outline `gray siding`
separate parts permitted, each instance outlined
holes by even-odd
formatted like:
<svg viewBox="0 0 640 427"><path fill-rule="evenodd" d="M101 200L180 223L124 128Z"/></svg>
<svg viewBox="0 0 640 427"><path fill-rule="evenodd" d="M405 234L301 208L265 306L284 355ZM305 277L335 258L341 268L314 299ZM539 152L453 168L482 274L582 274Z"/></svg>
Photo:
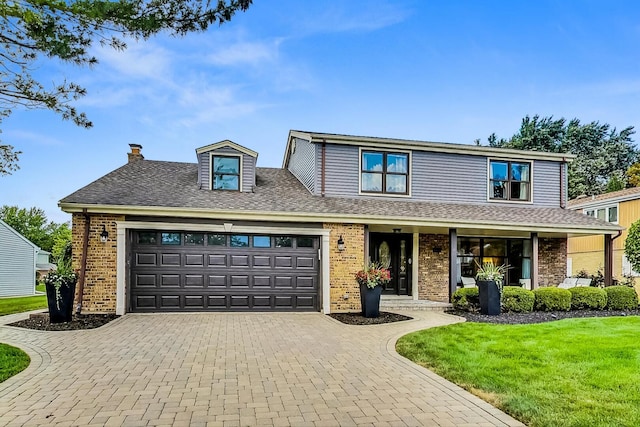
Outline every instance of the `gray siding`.
<svg viewBox="0 0 640 427"><path fill-rule="evenodd" d="M488 157L447 153L413 151L410 169L411 179L411 199L426 201L485 204L497 204L488 200ZM326 144L325 196L357 197L359 193L359 148L355 146ZM533 161L533 205L543 207L560 207L560 163L548 161ZM317 162L318 178L318 188L321 166L318 158ZM318 144L318 157L320 157L320 144Z"/></svg>
<svg viewBox="0 0 640 427"><path fill-rule="evenodd" d="M359 148L356 146L326 144L325 163L325 195L330 196L336 196L357 197L359 193ZM319 156L321 156L321 145L318 144ZM317 172L320 176L320 167Z"/></svg>
<svg viewBox="0 0 640 427"><path fill-rule="evenodd" d="M0 223L0 296L18 296L33 295L35 292L35 266L36 248L23 238L16 234L14 230L8 228L4 223Z"/></svg>
<svg viewBox="0 0 640 427"><path fill-rule="evenodd" d="M546 161L535 161L533 175L534 201L534 205L548 207L560 207L560 200L562 184L560 178L560 173L561 163Z"/></svg>
<svg viewBox="0 0 640 427"><path fill-rule="evenodd" d="M201 153L198 156L198 186L202 189L210 189L210 159L211 153L224 155L225 154L239 155L242 156L242 183L241 192L251 192L255 183L255 175L256 159L249 155L243 153L230 147L223 147L221 148Z"/></svg>
<svg viewBox="0 0 640 427"><path fill-rule="evenodd" d="M313 194L316 194L316 176L318 175L316 172L316 149L317 145L303 139L295 138L295 148L290 155L288 166L288 170Z"/></svg>

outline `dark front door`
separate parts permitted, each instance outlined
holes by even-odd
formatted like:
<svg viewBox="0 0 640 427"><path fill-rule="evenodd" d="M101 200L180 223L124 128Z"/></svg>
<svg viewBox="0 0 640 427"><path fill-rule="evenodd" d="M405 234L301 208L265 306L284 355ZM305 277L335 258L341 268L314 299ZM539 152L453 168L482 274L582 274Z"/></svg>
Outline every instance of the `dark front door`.
<svg viewBox="0 0 640 427"><path fill-rule="evenodd" d="M375 262L378 262L389 268L391 275L391 282L383 288L383 294L406 295L411 295L412 235L408 234L384 233L370 233L370 259Z"/></svg>

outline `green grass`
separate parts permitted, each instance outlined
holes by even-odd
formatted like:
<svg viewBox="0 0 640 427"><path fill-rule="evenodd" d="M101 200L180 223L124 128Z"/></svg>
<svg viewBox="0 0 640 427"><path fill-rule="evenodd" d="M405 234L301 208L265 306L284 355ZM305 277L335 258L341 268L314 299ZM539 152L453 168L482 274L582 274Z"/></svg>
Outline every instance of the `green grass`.
<svg viewBox="0 0 640 427"><path fill-rule="evenodd" d="M473 323L464 323L421 331L404 336L397 342L397 349L400 354L463 387L530 426L640 426L640 317L612 317L607 318L573 319L530 325L500 325Z"/></svg>
<svg viewBox="0 0 640 427"><path fill-rule="evenodd" d="M47 307L47 300L46 295L37 295L35 296L8 298L0 298L0 316L34 310L45 308Z"/></svg>
<svg viewBox="0 0 640 427"><path fill-rule="evenodd" d="M29 356L20 349L4 344L0 343L0 383L22 371L27 368L30 362Z"/></svg>

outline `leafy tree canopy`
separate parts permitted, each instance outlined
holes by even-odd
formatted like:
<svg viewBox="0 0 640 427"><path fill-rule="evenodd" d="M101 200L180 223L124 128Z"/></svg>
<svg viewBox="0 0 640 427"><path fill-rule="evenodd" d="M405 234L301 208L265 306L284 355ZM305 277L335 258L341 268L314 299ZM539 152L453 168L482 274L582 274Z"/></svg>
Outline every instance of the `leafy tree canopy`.
<svg viewBox="0 0 640 427"><path fill-rule="evenodd" d="M97 64L97 59L88 52L95 41L118 49L126 49L125 39L144 39L161 32L179 36L192 32L205 31L212 24L221 24L230 20L235 12L248 10L252 0L70 0L0 0L0 120L10 114L16 107L49 109L83 127L93 126L85 114L76 110L70 103L87 93L84 88L75 83L64 81L50 85L33 79L32 72L41 58L56 59L82 66ZM0 145L0 176L16 171L19 152L9 145Z"/></svg>
<svg viewBox="0 0 640 427"><path fill-rule="evenodd" d="M632 267L634 271L640 271L640 219L631 225L628 231L628 234L624 246L624 252Z"/></svg>
<svg viewBox="0 0 640 427"><path fill-rule="evenodd" d="M640 187L640 163L633 163L635 164L631 165L627 171L627 174L628 186L633 187Z"/></svg>
<svg viewBox="0 0 640 427"><path fill-rule="evenodd" d="M619 131L609 125L596 122L582 124L575 118L567 122L564 118L556 119L536 115L532 117L526 116L522 121L520 130L509 139L498 139L494 133L488 137L489 146L519 149L574 154L577 158L569 164L568 179L569 197L574 198L581 195L594 195L603 193L608 188L616 188L621 185L617 180L623 179L628 168L639 159L640 153L635 147L631 137L635 132L632 126Z"/></svg>
<svg viewBox="0 0 640 427"><path fill-rule="evenodd" d="M20 234L45 251L52 252L56 245L64 248L65 243L71 240L71 232L67 223L59 224L48 221L43 210L35 207L28 209L5 205L0 208L0 218Z"/></svg>

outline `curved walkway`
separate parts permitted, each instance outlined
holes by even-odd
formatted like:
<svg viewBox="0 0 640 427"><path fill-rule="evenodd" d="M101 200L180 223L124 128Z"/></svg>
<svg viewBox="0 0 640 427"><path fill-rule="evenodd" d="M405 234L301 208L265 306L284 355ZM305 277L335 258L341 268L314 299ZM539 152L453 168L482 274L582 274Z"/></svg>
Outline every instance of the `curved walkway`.
<svg viewBox="0 0 640 427"><path fill-rule="evenodd" d="M513 426L522 424L457 386L399 356L393 348L397 338L410 331L457 322L458 318L437 312L410 312L413 321L373 326L348 326L319 313L302 314L266 313L127 315L99 329L67 332L43 332L0 326L0 341L22 348L32 357L32 364L23 372L0 384L0 425L118 425L141 426L171 425L208 426L306 426L368 425L373 426ZM4 323L14 320L14 315L0 319Z"/></svg>

